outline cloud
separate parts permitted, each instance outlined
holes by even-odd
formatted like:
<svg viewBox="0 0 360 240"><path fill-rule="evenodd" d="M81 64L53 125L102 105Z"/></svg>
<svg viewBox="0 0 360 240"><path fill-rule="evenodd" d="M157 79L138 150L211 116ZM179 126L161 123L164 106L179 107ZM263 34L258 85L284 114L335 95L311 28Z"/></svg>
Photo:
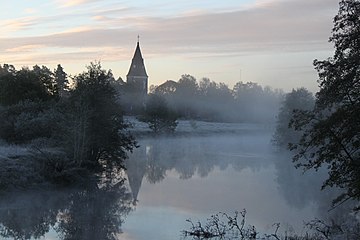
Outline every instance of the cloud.
<svg viewBox="0 0 360 240"><path fill-rule="evenodd" d="M72 7L80 5L87 4L89 3L99 1L97 0L55 0L55 4L56 4L61 8L65 8Z"/></svg>
<svg viewBox="0 0 360 240"><path fill-rule="evenodd" d="M35 17L21 17L23 18L19 18L13 19L0 21L0 23L2 27L3 32L12 31L18 31L30 28L32 26L39 23L38 22L39 18Z"/></svg>
<svg viewBox="0 0 360 240"><path fill-rule="evenodd" d="M45 46L38 44L29 45L28 43L28 45L24 45L12 48L6 49L6 52L11 53L16 53L23 52L21 53L27 52L36 51L41 48Z"/></svg>
<svg viewBox="0 0 360 240"><path fill-rule="evenodd" d="M25 13L30 14L34 14L38 12L38 10L34 8L27 8L23 11L25 11Z"/></svg>
<svg viewBox="0 0 360 240"><path fill-rule="evenodd" d="M96 16L97 15L114 16L119 16L120 14L129 13L135 10L135 8L129 7L125 7L112 6L112 8L110 9L102 9L95 11Z"/></svg>
<svg viewBox="0 0 360 240"><path fill-rule="evenodd" d="M86 48L90 49L100 48L115 49L121 47L128 50L123 53L131 56L138 33L146 46L148 56L159 56L165 54L174 54L189 55L193 57L206 57L211 56L218 57L222 55L240 55L244 54L269 52L273 51L280 52L315 51L329 49L327 42L332 26L332 18L336 13L338 0L314 0L310 1L294 0L269 0L264 2L259 1L252 7L245 10L218 12L200 12L196 14L167 17L152 17L139 15L132 17L120 15L116 16L116 12L130 10L126 8L113 9L113 14L105 14L107 10L95 12L91 17L96 24L86 25L59 33L40 36L9 38L0 38L0 52L10 52L17 54L14 50L26 46L44 46L44 48L72 48L76 53L67 57L75 58L76 54L78 58L89 57L89 52L76 51L75 48ZM37 22L33 17L9 23L13 29L29 27ZM92 0L74 1L74 4L83 4Z"/></svg>
<svg viewBox="0 0 360 240"><path fill-rule="evenodd" d="M31 63L36 64L57 64L63 62L69 63L74 62L80 61L85 63L96 59L101 61L105 59L108 61L128 60L129 57L123 52L127 52L122 48L107 47L81 48L54 48L50 49L38 47L37 49L35 45L27 45L15 49L11 49L1 56L2 59L7 59L10 63L18 65L33 65ZM18 54L14 54L14 52L18 52Z"/></svg>

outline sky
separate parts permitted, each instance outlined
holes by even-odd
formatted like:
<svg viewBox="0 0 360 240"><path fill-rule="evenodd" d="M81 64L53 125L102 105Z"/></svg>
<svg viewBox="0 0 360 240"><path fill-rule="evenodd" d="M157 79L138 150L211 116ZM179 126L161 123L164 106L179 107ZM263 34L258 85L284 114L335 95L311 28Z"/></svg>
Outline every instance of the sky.
<svg viewBox="0 0 360 240"><path fill-rule="evenodd" d="M199 80L204 77L217 82L225 82L231 89L236 82L256 82L262 85L291 91L292 88L305 87L314 92L318 91L317 74L312 64L314 59L325 59L333 55L333 44L328 42L333 24L332 20L338 10L338 0L162 0L14 0L10 1L0 0L0 64L13 64L17 69L23 66L44 65L53 70L59 63L71 77L84 71L91 61L100 61L104 69L111 69L116 79L120 77L125 80L135 50L138 34L140 38L140 45L149 79L149 85L158 85L170 79L177 81L183 73L193 75Z"/></svg>

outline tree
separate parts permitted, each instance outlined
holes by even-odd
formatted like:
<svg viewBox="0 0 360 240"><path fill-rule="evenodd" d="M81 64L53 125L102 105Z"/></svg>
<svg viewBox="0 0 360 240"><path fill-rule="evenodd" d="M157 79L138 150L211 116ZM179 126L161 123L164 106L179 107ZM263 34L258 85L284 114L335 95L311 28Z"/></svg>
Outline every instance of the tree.
<svg viewBox="0 0 360 240"><path fill-rule="evenodd" d="M291 93L286 94L285 98L282 103L279 112L277 119L277 123L273 140L276 145L281 148L286 148L289 143L293 143L298 141L301 136L301 132L293 129L289 128L290 121L295 110L307 110L309 111L313 109L315 101L313 94L303 87L298 89L293 89Z"/></svg>
<svg viewBox="0 0 360 240"><path fill-rule="evenodd" d="M337 186L343 189L343 193L334 201L335 204L350 199L360 201L360 36L360 0L342 0L339 5L339 11L334 20L334 26L329 41L334 43L335 51L334 56L322 61L315 60L314 64L318 72L320 90L316 95L316 103L313 111L297 111L294 116L291 125L296 130L304 130L300 143L292 145L291 149L297 151L294 160L297 164L305 169L317 169L324 165L328 168L329 178L324 182L323 187Z"/></svg>
<svg viewBox="0 0 360 240"><path fill-rule="evenodd" d="M254 82L248 82L244 83L240 81L234 85L233 89L233 93L235 104L235 109L234 113L238 121L255 122L263 122L270 123L274 122L276 113L282 96L282 92L278 90L273 90L269 87L264 87Z"/></svg>
<svg viewBox="0 0 360 240"><path fill-rule="evenodd" d="M45 88L48 94L54 96L58 96L58 90L56 86L56 83L54 78L54 74L50 69L45 66L39 67L38 65L34 65L33 68L32 73L33 71L38 80Z"/></svg>
<svg viewBox="0 0 360 240"><path fill-rule="evenodd" d="M177 89L178 85L178 83L172 80L167 80L166 82L158 86L155 86L152 92L153 93L158 95L167 96L175 93Z"/></svg>
<svg viewBox="0 0 360 240"><path fill-rule="evenodd" d="M23 101L13 105L0 108L0 137L9 143L23 144L28 143L35 139L44 138L48 139L47 142L51 139L55 140L55 136L61 128L61 113L58 111L56 103L52 101L45 102L41 101Z"/></svg>
<svg viewBox="0 0 360 240"><path fill-rule="evenodd" d="M126 156L126 151L131 151L136 145L135 140L126 132L127 124L124 123L121 108L117 102L115 89L111 85L113 78L111 71L106 71L102 69L100 63L92 63L87 67L87 71L75 76L76 88L70 93L68 109L68 122L63 141L65 145L66 143L68 156L75 161L78 167L83 167L93 171L111 170L112 167L122 167L123 160Z"/></svg>
<svg viewBox="0 0 360 240"><path fill-rule="evenodd" d="M203 119L214 121L232 121L230 114L231 110L233 106L233 97L231 91L225 83L217 83L207 78L202 78L199 83L199 94L197 108L197 114Z"/></svg>
<svg viewBox="0 0 360 240"><path fill-rule="evenodd" d="M167 133L174 132L176 128L177 124L177 117L175 113L169 109L165 100L162 96L157 95L153 94L150 94L147 102L145 111L143 115L139 119L139 120L147 123L152 130L156 133L164 132Z"/></svg>
<svg viewBox="0 0 360 240"><path fill-rule="evenodd" d="M185 75L182 75L178 82L177 91L182 94L188 96L195 96L197 93L198 89L198 85L195 77L192 76L188 74L183 74Z"/></svg>
<svg viewBox="0 0 360 240"><path fill-rule="evenodd" d="M56 84L56 87L60 97L62 97L65 95L67 88L68 90L68 85L69 83L67 79L67 75L64 71L61 65L59 63L54 71L54 76Z"/></svg>
<svg viewBox="0 0 360 240"><path fill-rule="evenodd" d="M196 117L197 112L196 110L196 106L194 106L198 99L198 85L195 77L192 76L188 74L184 74L180 78L177 83L178 83L176 89L175 94L176 110L178 114L186 118L191 118Z"/></svg>
<svg viewBox="0 0 360 240"><path fill-rule="evenodd" d="M33 71L27 68L23 68L17 72L12 65L4 64L4 67L0 69L0 104L5 105L9 105L16 104L22 101L29 100L33 101L38 100L46 101L56 97L57 96L57 92L54 84L52 72L44 66L40 67L36 65L33 67Z"/></svg>
<svg viewBox="0 0 360 240"><path fill-rule="evenodd" d="M3 66L0 65L0 77L7 74L14 74L15 72L16 71L14 66L12 65L7 64L3 64Z"/></svg>

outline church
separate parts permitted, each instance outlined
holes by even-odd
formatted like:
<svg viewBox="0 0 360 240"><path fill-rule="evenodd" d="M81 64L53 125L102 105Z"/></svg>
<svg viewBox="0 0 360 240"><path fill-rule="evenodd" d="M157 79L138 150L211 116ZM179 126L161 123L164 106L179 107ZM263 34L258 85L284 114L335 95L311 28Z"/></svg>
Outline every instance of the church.
<svg viewBox="0 0 360 240"><path fill-rule="evenodd" d="M138 38L137 45L135 51L126 79L128 85L132 86L134 93L137 93L142 96L146 96L147 95L148 83L148 75L147 75L140 47L139 40L139 36Z"/></svg>
<svg viewBox="0 0 360 240"><path fill-rule="evenodd" d="M123 100L122 100L125 105L126 112L132 115L135 115L141 113L145 107L147 97L148 89L148 77L145 66L140 47L139 36L136 47L132 60L130 67L126 76L126 81L125 88L123 94Z"/></svg>

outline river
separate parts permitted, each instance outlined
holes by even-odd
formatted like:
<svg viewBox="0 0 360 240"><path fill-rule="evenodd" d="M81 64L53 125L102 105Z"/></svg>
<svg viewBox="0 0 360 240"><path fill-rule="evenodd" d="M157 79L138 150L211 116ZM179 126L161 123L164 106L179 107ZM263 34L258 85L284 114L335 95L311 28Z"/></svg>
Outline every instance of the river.
<svg viewBox="0 0 360 240"><path fill-rule="evenodd" d="M139 146L125 162L126 170L122 175L127 179L124 183L109 187L96 187L90 190L65 190L20 192L2 196L0 212L0 233L10 239L17 237L47 239L117 239L140 240L156 239L160 240L181 238L181 231L190 227L186 219L197 221L204 221L213 214L223 212L230 214L246 209L246 225L254 225L258 231L271 234L274 230L274 223L280 223L281 232L295 232L302 235L306 230L303 223L316 217L323 218L330 207L329 201L333 195L326 191L320 191L321 183L324 179L325 174L311 172L303 174L300 170L295 170L288 154L279 154L271 144L272 130L259 125L228 125L218 126L211 131L198 129L202 127L197 125L195 133L188 131L170 136L157 137L145 136L138 139Z"/></svg>

